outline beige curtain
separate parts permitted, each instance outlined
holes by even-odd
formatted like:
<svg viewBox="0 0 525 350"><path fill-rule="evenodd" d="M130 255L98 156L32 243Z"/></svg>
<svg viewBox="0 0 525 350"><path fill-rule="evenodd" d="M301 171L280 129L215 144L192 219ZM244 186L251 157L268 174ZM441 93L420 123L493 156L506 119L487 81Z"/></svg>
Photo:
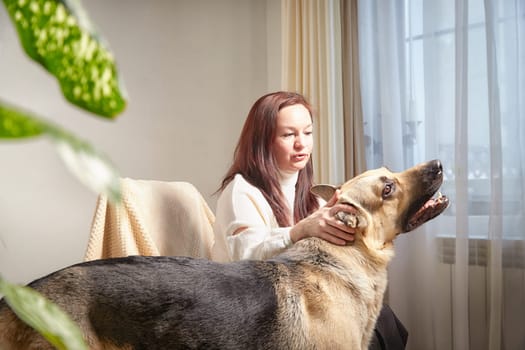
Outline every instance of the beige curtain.
<svg viewBox="0 0 525 350"><path fill-rule="evenodd" d="M356 1L334 0L282 0L282 43L283 47L282 86L284 90L296 91L305 95L316 109L314 120L314 169L317 182L339 184L365 169L362 118L359 88L357 49L357 34L349 36L342 36L345 27L350 26L357 31L356 14L357 10ZM352 68L343 70L343 64L351 64Z"/></svg>
<svg viewBox="0 0 525 350"><path fill-rule="evenodd" d="M343 99L345 145L345 174L346 178L350 178L366 170L365 142L363 124L363 114L361 100L360 75L359 53L358 46L358 11L357 0L341 0L342 47Z"/></svg>

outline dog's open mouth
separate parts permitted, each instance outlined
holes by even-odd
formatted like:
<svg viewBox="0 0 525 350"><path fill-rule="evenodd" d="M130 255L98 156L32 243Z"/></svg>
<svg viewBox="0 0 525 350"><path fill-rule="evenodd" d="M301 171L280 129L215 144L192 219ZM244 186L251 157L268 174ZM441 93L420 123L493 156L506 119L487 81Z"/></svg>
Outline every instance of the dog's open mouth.
<svg viewBox="0 0 525 350"><path fill-rule="evenodd" d="M428 200L424 204L408 221L405 233L413 230L424 223L432 219L442 213L447 207L449 203L449 199L445 196L438 192L437 196Z"/></svg>

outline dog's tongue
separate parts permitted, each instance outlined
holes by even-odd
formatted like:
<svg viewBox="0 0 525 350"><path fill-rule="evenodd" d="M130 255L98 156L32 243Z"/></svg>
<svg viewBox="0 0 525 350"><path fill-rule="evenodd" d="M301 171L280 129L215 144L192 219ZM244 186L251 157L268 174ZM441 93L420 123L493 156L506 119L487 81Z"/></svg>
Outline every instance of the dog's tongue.
<svg viewBox="0 0 525 350"><path fill-rule="evenodd" d="M439 193L437 197L429 199L410 219L407 225L406 233L413 230L424 223L432 219L440 214L448 207L449 201L447 197Z"/></svg>

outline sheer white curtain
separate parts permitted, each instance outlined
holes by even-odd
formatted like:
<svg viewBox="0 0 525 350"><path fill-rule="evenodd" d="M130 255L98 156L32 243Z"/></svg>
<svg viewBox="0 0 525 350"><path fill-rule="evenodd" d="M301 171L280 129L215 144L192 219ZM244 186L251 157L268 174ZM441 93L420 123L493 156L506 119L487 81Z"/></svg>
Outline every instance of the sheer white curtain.
<svg viewBox="0 0 525 350"><path fill-rule="evenodd" d="M452 203L445 213L418 230L398 239L396 243L397 254L390 270L389 303L408 328L410 349L525 349L525 178L525 0L442 0L438 1L408 0L389 1L359 0L359 39L363 111L367 144L367 164L369 168L384 165L399 170L428 159L440 158L445 166L445 181L442 192L450 197Z"/></svg>

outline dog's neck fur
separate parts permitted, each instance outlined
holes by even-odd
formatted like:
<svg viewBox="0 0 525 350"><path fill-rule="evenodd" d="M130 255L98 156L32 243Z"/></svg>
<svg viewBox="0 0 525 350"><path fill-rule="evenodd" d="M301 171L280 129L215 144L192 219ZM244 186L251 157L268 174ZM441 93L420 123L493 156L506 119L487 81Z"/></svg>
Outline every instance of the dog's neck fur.
<svg viewBox="0 0 525 350"><path fill-rule="evenodd" d="M395 254L393 241L385 241L383 235L372 234L370 229L366 234L361 230L358 230L355 234L355 238L354 245L363 245L358 249L362 250L366 250L366 252L371 258L376 259L380 261L386 265L391 261Z"/></svg>
<svg viewBox="0 0 525 350"><path fill-rule="evenodd" d="M283 254L289 257L296 255L292 253L295 250L302 252L308 251L308 255L313 257L313 255L317 254L321 251L328 251L340 260L341 264L345 265L345 261L365 258L367 263L378 267L382 267L386 268L389 263L395 254L393 241L385 241L380 234L372 234L369 226L367 234L364 230L358 228L355 234L355 240L349 243L345 246L336 245L318 238L309 238L297 242Z"/></svg>
<svg viewBox="0 0 525 350"><path fill-rule="evenodd" d="M349 319L355 320L360 319L362 323L358 323L356 328L350 329L344 326L336 331L344 334L341 338L346 342L354 344L351 348L358 348L353 342L360 338L363 350L367 347L380 311L387 284L387 266L393 254L392 248L381 245L383 249L370 248L380 244L376 242L366 242L361 235L356 235L356 240L353 244L345 246L338 246L317 238L308 238L295 243L293 247L271 260L275 260L289 266L294 265L293 271L304 271L304 275L314 276L311 282L319 288L312 294L305 292L301 299L307 305L308 315L303 316L310 322L309 330L323 345L323 338L329 344L331 337L326 337L323 326L325 318L334 320L336 329L340 325L352 324ZM339 305L318 310L316 305L323 292L335 298L331 300ZM356 297L360 300L357 308L346 304ZM298 286L292 289L291 293L298 293L302 288ZM315 279L320 273L323 279ZM339 347L331 344L328 348ZM319 270L323 272L311 273ZM329 265L331 268L322 268ZM293 296L289 300L295 300Z"/></svg>
<svg viewBox="0 0 525 350"><path fill-rule="evenodd" d="M318 238L308 238L295 243L293 247L278 256L290 261L302 262L306 264L319 265L324 263L338 266L341 271L346 271L355 272L356 267L361 267L372 270L380 274L386 271L388 264L394 256L393 244L363 237L362 233L357 232L355 236L355 241L345 246L338 246ZM328 255L335 259L325 262L323 257ZM305 256L310 257L305 259Z"/></svg>

